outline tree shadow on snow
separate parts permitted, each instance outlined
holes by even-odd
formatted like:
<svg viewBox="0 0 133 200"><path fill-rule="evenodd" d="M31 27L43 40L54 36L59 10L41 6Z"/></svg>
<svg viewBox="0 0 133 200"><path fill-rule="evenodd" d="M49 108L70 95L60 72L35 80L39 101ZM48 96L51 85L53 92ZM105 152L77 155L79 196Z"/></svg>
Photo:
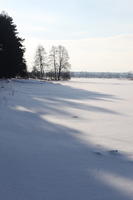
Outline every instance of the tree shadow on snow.
<svg viewBox="0 0 133 200"><path fill-rule="evenodd" d="M69 100L80 100L90 98L101 101L106 100L115 99L115 97L105 94L97 93L90 93L86 91L76 89L66 86L60 86L57 88L53 89L54 85L47 84L42 90L38 90L40 86L36 86L34 91L29 87L27 87L27 100L23 94L23 87L17 87L15 95L9 104L7 109L5 108L4 114L0 124L2 132L0 135L0 145L1 149L0 154L1 159L0 174L0 196L4 199L40 200L44 199L53 200L53 199L60 200L89 200L101 200L105 199L110 200L115 199L128 200L133 199L133 193L132 189L133 183L133 165L124 155L120 155L115 152L106 152L106 150L96 146L90 142L87 143L79 137L82 133L75 129L49 121L44 116L49 113L52 114L72 115L68 111L64 110L61 112L57 106L61 106L75 108L83 110L91 109L95 112L108 112L108 114L118 114L113 111L98 107L99 108L89 105L79 105L82 103L74 102L69 102ZM13 101L16 97L18 105ZM65 96L61 93L65 91ZM41 95L43 91L45 95Z"/></svg>

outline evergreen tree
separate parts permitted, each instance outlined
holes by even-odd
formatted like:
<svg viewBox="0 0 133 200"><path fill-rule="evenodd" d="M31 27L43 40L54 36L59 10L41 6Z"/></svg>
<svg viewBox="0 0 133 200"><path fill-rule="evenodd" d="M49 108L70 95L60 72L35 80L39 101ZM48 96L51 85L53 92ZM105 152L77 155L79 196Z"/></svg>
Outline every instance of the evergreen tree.
<svg viewBox="0 0 133 200"><path fill-rule="evenodd" d="M13 19L4 12L3 11L0 15L0 78L9 78L13 77L20 76L24 77L26 74L26 63L23 56L24 56L25 48L24 50L23 43L22 45L23 39L19 37L18 38L18 33L16 27L16 26L13 21Z"/></svg>

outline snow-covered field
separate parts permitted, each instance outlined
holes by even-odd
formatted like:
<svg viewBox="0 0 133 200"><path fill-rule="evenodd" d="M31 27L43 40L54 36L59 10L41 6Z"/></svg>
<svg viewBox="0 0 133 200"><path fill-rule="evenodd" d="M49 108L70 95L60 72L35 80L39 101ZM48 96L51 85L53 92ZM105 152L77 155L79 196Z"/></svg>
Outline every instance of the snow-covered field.
<svg viewBox="0 0 133 200"><path fill-rule="evenodd" d="M31 80L24 80L0 81L0 176L0 199L3 200L129 200L133 199L133 81L127 80L86 79L74 79L70 81L58 82L46 82Z"/></svg>

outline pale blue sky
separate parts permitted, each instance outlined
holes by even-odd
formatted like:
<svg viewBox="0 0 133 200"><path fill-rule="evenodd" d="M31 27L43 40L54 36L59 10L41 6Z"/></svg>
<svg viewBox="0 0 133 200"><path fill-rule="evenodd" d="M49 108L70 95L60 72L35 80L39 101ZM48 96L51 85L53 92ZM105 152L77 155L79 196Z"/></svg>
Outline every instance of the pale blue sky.
<svg viewBox="0 0 133 200"><path fill-rule="evenodd" d="M65 45L68 49L72 64L73 70L104 71L129 71L133 69L133 0L69 0L65 1L61 0L25 0L21 1L15 0L0 0L0 5L1 11L4 10L13 17L14 21L17 25L20 35L26 39L25 44L27 48L26 56L30 65L33 58L33 51L40 42L48 49L54 44L60 44Z"/></svg>

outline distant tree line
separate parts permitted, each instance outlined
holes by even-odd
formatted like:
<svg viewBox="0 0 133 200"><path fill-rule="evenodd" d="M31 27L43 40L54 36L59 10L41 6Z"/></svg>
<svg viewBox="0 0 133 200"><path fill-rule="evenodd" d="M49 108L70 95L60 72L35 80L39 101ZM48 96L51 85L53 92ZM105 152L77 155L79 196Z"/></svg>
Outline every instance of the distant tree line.
<svg viewBox="0 0 133 200"><path fill-rule="evenodd" d="M125 78L132 79L133 81L133 72L71 72L71 77L80 78Z"/></svg>
<svg viewBox="0 0 133 200"><path fill-rule="evenodd" d="M50 51L48 56L45 49L41 44L39 47L38 45L36 52L34 61L34 65L31 74L30 72L30 76L33 78L48 79L54 80L69 79L70 79L70 68L69 57L67 49L63 46L59 45L60 46L52 46L51 50Z"/></svg>
<svg viewBox="0 0 133 200"><path fill-rule="evenodd" d="M3 11L0 15L0 78L9 78L18 76L25 77L27 73L26 64L24 57L25 48L23 46L23 42L24 40L18 36L18 34L16 26L13 21L13 19L4 12Z"/></svg>

